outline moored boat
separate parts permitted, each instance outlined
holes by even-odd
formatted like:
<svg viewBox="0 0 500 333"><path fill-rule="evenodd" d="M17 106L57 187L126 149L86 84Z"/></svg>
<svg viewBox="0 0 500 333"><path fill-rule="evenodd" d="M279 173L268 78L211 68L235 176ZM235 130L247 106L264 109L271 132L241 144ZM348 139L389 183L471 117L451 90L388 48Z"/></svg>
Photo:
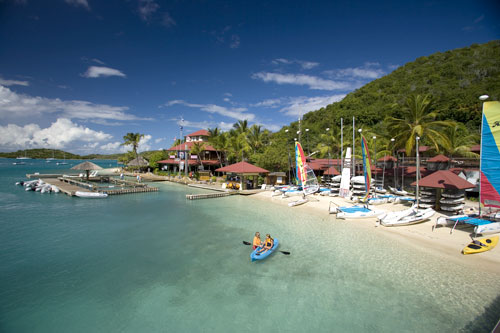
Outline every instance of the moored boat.
<svg viewBox="0 0 500 333"><path fill-rule="evenodd" d="M97 192L90 192L76 191L75 194L77 197L86 198L104 198L108 197L108 195L107 193Z"/></svg>

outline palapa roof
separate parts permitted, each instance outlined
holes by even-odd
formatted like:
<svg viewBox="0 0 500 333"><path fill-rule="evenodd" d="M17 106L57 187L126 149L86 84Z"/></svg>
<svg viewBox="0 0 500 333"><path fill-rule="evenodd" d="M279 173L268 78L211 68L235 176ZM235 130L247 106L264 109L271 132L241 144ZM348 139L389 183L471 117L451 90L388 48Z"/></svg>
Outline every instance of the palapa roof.
<svg viewBox="0 0 500 333"><path fill-rule="evenodd" d="M435 156L427 160L427 162L448 162L450 159L447 157L441 154L436 156Z"/></svg>
<svg viewBox="0 0 500 333"><path fill-rule="evenodd" d="M138 157L130 161L127 165L128 166L145 166L149 165L149 162L143 157L139 155Z"/></svg>
<svg viewBox="0 0 500 333"><path fill-rule="evenodd" d="M328 168L324 173L324 175L331 175L335 176L340 175L340 174L335 167L331 166L333 167Z"/></svg>
<svg viewBox="0 0 500 333"><path fill-rule="evenodd" d="M79 164L71 168L73 170L98 170L103 169L103 168L91 162L87 161L84 162Z"/></svg>
<svg viewBox="0 0 500 333"><path fill-rule="evenodd" d="M254 173L269 173L269 171L246 162L239 162L234 164L220 168L215 170L216 172L237 173L237 174Z"/></svg>
<svg viewBox="0 0 500 333"><path fill-rule="evenodd" d="M423 178L419 182L419 186L426 187L448 189L463 189L474 188L475 185L458 176L454 173L448 170L439 170ZM416 181L410 185L416 186Z"/></svg>

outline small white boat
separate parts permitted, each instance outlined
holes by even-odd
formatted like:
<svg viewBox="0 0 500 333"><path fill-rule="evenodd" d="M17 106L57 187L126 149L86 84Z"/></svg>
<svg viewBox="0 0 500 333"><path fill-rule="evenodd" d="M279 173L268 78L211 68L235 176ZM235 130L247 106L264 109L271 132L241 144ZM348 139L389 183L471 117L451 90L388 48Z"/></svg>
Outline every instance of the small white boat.
<svg viewBox="0 0 500 333"><path fill-rule="evenodd" d="M388 202L388 198L381 198L377 197L375 198L370 198L367 200L369 205L375 205L384 204Z"/></svg>
<svg viewBox="0 0 500 333"><path fill-rule="evenodd" d="M409 209L401 212L395 212L395 214L387 214L384 218L380 219L381 224L388 227L393 226L402 226L414 224L422 222L432 217L436 212L431 208L423 210L414 209L413 207ZM401 213L398 216L397 213Z"/></svg>
<svg viewBox="0 0 500 333"><path fill-rule="evenodd" d="M474 232L477 234L481 234L483 235L488 234L499 233L500 231L500 222L494 222L489 224L483 225L479 225L474 228Z"/></svg>
<svg viewBox="0 0 500 333"><path fill-rule="evenodd" d="M459 211L464 209L464 205L462 204L458 205L450 206L441 206L441 209L445 211Z"/></svg>
<svg viewBox="0 0 500 333"><path fill-rule="evenodd" d="M464 194L462 193L449 193L443 192L442 195L443 197L450 198L459 198L464 196Z"/></svg>
<svg viewBox="0 0 500 333"><path fill-rule="evenodd" d="M358 205L357 206L347 207L338 207L337 210L336 217L340 219L355 219L374 218L378 217L382 215L386 214L386 212L382 210L372 210L366 206L362 206Z"/></svg>
<svg viewBox="0 0 500 333"><path fill-rule="evenodd" d="M82 198L104 198L108 197L108 195L107 193L95 192L87 192L77 191L76 190L75 195Z"/></svg>
<svg viewBox="0 0 500 333"><path fill-rule="evenodd" d="M440 203L445 204L456 204L463 203L465 199L463 198L465 197L460 197L462 198L442 198L440 201Z"/></svg>
<svg viewBox="0 0 500 333"><path fill-rule="evenodd" d="M389 190L393 193L397 195L401 195L403 196L408 195L408 192L404 190L395 188L393 187L389 187Z"/></svg>
<svg viewBox="0 0 500 333"><path fill-rule="evenodd" d="M304 204L304 203L308 202L308 199L306 198L302 198L304 199L300 199L296 201L293 201L289 203L288 204L289 207L292 207Z"/></svg>
<svg viewBox="0 0 500 333"><path fill-rule="evenodd" d="M376 193L385 194L387 193L387 190L381 187L376 187L375 191Z"/></svg>

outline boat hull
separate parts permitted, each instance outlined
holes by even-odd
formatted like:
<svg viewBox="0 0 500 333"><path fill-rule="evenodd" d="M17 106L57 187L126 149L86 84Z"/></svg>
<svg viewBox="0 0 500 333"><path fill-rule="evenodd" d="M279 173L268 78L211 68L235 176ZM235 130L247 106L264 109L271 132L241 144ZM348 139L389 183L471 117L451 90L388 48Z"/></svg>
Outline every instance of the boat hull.
<svg viewBox="0 0 500 333"><path fill-rule="evenodd" d="M278 248L279 244L279 243L278 239L274 239L274 244L272 248L270 250L260 254L257 254L257 252L259 249L260 248L255 249L250 255L251 260L252 262L265 259L269 256Z"/></svg>
<svg viewBox="0 0 500 333"><path fill-rule="evenodd" d="M485 238L479 239L479 242L483 244L484 245L479 245L474 243L474 242L469 243L461 252L465 255L470 254L474 254L488 251L492 249L497 245L499 238L499 236L495 236L490 238Z"/></svg>

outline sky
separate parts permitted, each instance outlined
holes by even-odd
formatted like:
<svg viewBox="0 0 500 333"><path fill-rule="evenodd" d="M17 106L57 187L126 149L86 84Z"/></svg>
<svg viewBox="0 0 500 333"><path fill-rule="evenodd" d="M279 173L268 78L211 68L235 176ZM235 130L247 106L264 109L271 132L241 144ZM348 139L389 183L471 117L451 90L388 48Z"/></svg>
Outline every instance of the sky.
<svg viewBox="0 0 500 333"><path fill-rule="evenodd" d="M256 124L274 132L307 113L341 100L344 96L367 83L390 73L397 68L422 56L491 41L500 38L500 5L493 1L265 1L55 0L0 0L0 152L37 148L59 149L79 154L123 152L130 148L122 145L124 135L129 132L145 134L138 151L168 149L180 135L181 124L184 136L197 130L217 127L225 131L240 120L248 120L249 125Z"/></svg>

